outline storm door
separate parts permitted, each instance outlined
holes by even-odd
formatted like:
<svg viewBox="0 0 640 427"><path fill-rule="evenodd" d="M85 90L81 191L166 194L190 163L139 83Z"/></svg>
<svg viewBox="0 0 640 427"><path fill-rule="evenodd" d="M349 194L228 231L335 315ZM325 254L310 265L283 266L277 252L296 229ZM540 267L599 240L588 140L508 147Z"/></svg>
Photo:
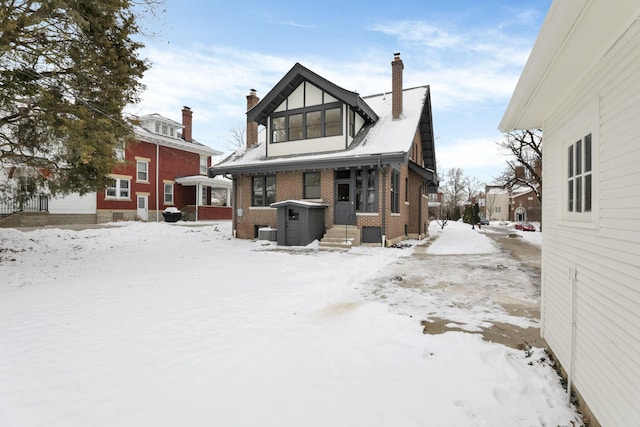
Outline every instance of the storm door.
<svg viewBox="0 0 640 427"><path fill-rule="evenodd" d="M146 195L138 195L137 198L137 214L138 218L142 221L148 221L148 196Z"/></svg>
<svg viewBox="0 0 640 427"><path fill-rule="evenodd" d="M355 225L356 221L354 197L354 187L351 170L339 170L335 172L334 217L334 224L349 225Z"/></svg>

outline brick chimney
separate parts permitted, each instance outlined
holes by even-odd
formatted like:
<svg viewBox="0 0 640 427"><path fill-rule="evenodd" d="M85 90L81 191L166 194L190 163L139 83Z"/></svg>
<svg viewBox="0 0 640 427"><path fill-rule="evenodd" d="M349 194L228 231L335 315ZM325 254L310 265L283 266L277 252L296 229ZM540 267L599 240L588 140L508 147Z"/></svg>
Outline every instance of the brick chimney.
<svg viewBox="0 0 640 427"><path fill-rule="evenodd" d="M182 122L183 128L182 137L185 141L192 142L192 111L188 106L184 106L182 110Z"/></svg>
<svg viewBox="0 0 640 427"><path fill-rule="evenodd" d="M401 118L403 111L403 95L402 91L403 87L403 71L404 67L403 62L400 57L400 53L394 53L394 59L391 63L392 69L392 118L395 120Z"/></svg>
<svg viewBox="0 0 640 427"><path fill-rule="evenodd" d="M258 123L251 121L247 120L246 137L246 144L247 148L252 147L257 144L258 140ZM246 96L247 102L247 111L251 110L259 101L259 97L258 97L255 89L250 89L249 95Z"/></svg>

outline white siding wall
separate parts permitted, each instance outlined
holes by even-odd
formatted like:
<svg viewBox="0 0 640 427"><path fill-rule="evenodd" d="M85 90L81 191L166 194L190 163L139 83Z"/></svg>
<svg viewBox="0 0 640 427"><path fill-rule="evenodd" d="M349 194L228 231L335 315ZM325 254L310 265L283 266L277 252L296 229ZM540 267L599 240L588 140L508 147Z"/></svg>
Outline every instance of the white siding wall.
<svg viewBox="0 0 640 427"><path fill-rule="evenodd" d="M269 145L269 157L275 157L282 156L324 152L340 150L345 148L345 142L344 129L343 131L343 135L328 137L308 139L292 141L281 142Z"/></svg>
<svg viewBox="0 0 640 427"><path fill-rule="evenodd" d="M55 198L50 199L48 205L50 214L95 214L97 204L96 197L96 193L94 192L81 196L76 193L70 194L63 197Z"/></svg>
<svg viewBox="0 0 640 427"><path fill-rule="evenodd" d="M575 385L602 426L639 426L640 414L640 50L640 23L636 20L578 85L571 99L558 106L552 120L545 122L543 168L544 177L543 218L544 222L542 319L544 336L565 369L573 369ZM567 158L566 147L591 132L593 137L594 193L594 213L579 221L566 214ZM575 357L571 358L571 342L572 298L570 272L573 268L577 271Z"/></svg>

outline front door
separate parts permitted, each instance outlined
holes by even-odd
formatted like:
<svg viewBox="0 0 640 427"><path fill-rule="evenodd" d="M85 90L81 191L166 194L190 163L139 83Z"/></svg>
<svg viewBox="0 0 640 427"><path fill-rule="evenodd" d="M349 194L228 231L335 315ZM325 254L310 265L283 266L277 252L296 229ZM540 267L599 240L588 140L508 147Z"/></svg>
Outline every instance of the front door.
<svg viewBox="0 0 640 427"><path fill-rule="evenodd" d="M146 195L138 195L137 198L137 215L140 220L144 221L148 221L148 196Z"/></svg>
<svg viewBox="0 0 640 427"><path fill-rule="evenodd" d="M347 225L356 225L356 220L354 198L354 190L351 175L351 170L341 170L335 172L335 191L334 198L335 202L334 217L334 224Z"/></svg>

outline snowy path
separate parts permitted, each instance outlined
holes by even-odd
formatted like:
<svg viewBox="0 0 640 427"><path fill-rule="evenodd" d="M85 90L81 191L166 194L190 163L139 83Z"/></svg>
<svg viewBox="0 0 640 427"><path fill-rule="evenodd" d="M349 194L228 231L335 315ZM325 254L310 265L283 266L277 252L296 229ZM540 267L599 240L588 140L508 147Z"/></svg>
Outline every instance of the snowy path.
<svg viewBox="0 0 640 427"><path fill-rule="evenodd" d="M456 298L425 293L391 302L370 298L370 290L393 295L386 267L410 255L413 249L354 248L347 252L317 250L313 247L283 252L263 243L229 239L228 223L201 227L132 223L109 229L77 231L49 229L24 233L0 228L0 426L55 426L222 425L245 426L567 426L576 414L563 404L564 394L554 370L538 360L544 355L539 351L527 358L522 352L482 341L479 336L457 332L424 336L417 320L401 313L411 310L444 310ZM416 274L428 280L433 271L454 271L455 264L445 264L446 256ZM465 318L465 304L455 303L460 321L476 322L472 309ZM486 309L496 317L504 315L488 304Z"/></svg>

